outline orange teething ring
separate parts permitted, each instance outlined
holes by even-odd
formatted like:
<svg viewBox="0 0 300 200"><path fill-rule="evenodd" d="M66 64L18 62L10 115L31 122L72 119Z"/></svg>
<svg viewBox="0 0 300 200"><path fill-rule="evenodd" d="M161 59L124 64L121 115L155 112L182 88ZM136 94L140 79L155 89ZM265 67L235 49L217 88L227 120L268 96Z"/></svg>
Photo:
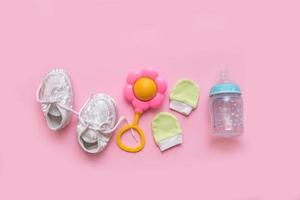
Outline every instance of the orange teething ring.
<svg viewBox="0 0 300 200"><path fill-rule="evenodd" d="M141 115L141 113L137 113L136 112L134 121L132 124L124 126L118 133L116 137L116 141L119 147L123 150L128 152L135 153L140 151L144 148L145 144L145 138L144 134L142 130L138 125L138 121ZM123 134L130 130L131 129L132 129L136 130L140 137L140 141L141 139L139 146L135 147L129 147L122 143L121 137L123 136Z"/></svg>

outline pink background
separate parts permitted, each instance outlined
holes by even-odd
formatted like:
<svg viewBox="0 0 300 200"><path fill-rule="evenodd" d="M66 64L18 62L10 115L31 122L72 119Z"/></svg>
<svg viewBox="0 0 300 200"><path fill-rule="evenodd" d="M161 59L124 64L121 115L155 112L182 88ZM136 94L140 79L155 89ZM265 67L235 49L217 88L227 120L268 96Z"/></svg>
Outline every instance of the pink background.
<svg viewBox="0 0 300 200"><path fill-rule="evenodd" d="M299 82L300 22L299 1L285 0L254 0L250 1L232 0L181 0L151 0L0 0L0 67L1 71L0 88L1 94L0 183L0 199L172 199L235 200L300 200L300 177ZM155 145L150 130L151 120L158 111L147 112L142 118L140 124L146 132L147 141L145 149L141 153L131 154L120 151L113 138L105 152L95 156L85 154L80 148L75 137L76 117L64 131L54 133L48 130L39 106L35 101L35 91L43 75L55 66L65 68L72 78L75 95L75 107L78 111L91 93L102 92L108 93L116 99L120 114L133 118L132 107L126 103L121 93L128 72L146 67L156 68L172 87L179 78L192 78L201 86L201 97L198 108L188 119L173 112L179 119L184 132L184 144L162 154ZM228 68L232 79L239 83L244 92L246 133L238 140L212 140L209 134L208 93L220 70L224 66ZM159 111L168 111L167 99Z"/></svg>

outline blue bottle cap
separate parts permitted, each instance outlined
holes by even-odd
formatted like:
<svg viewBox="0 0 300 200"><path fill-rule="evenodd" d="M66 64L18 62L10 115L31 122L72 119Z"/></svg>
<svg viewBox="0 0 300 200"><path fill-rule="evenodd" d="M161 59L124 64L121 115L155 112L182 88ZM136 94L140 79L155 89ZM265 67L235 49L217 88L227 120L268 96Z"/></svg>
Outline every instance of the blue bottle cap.
<svg viewBox="0 0 300 200"><path fill-rule="evenodd" d="M220 83L216 84L211 88L210 95L211 96L219 94L230 93L237 94L241 94L241 92L240 88L237 84L233 83L225 82Z"/></svg>

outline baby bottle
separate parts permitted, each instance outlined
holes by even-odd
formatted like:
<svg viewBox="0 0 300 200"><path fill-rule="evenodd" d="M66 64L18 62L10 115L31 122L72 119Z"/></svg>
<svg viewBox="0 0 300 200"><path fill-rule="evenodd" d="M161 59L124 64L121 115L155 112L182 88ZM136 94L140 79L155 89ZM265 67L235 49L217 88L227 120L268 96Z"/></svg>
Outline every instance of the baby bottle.
<svg viewBox="0 0 300 200"><path fill-rule="evenodd" d="M212 128L212 134L215 136L226 137L237 136L243 134L243 104L241 91L238 85L228 80L227 71L223 70L221 74L220 82L216 84L211 88L210 95L210 109Z"/></svg>

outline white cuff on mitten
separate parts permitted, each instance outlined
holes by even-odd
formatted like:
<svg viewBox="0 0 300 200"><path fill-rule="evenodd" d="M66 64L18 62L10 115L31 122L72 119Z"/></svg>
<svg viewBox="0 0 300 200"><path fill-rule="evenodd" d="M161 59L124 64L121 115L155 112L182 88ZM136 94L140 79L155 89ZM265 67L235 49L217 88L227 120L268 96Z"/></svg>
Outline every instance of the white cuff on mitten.
<svg viewBox="0 0 300 200"><path fill-rule="evenodd" d="M182 143L182 134L180 133L181 134L168 138L163 140L158 143L158 145L161 151L164 151L174 146L178 145Z"/></svg>
<svg viewBox="0 0 300 200"><path fill-rule="evenodd" d="M193 108L193 107L187 104L183 103L179 101L173 100L171 100L170 103L170 109L174 110L187 116L192 112Z"/></svg>

